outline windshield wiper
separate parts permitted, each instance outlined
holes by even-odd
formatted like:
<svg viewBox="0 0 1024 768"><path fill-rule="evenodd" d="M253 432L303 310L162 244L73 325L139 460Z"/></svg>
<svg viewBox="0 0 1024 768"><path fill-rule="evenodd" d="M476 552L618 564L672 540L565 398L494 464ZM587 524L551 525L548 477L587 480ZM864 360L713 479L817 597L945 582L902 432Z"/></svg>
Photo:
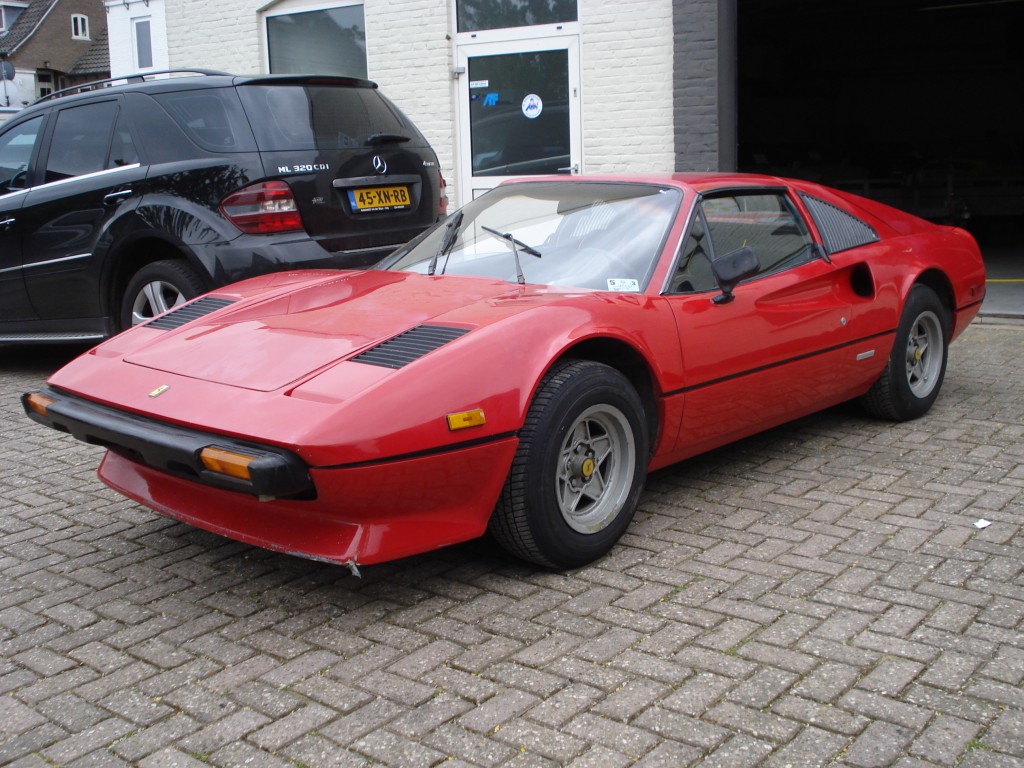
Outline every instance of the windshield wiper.
<svg viewBox="0 0 1024 768"><path fill-rule="evenodd" d="M457 237L463 218L463 212L460 210L451 218L445 226L445 231L440 244L437 250L432 257L429 265L427 274L431 276L435 274L437 263L441 255L447 253L453 246Z"/></svg>
<svg viewBox="0 0 1024 768"><path fill-rule="evenodd" d="M525 285L525 278L523 273L519 256L519 249L538 258L541 258L541 253L530 246L518 240L510 233L502 233L494 229L481 225L481 228L486 232L499 239L511 244L513 254L516 268L517 280L520 285Z"/></svg>
<svg viewBox="0 0 1024 768"><path fill-rule="evenodd" d="M411 141L411 137L399 133L381 132L367 137L366 142L367 145L373 146L385 143L397 143Z"/></svg>

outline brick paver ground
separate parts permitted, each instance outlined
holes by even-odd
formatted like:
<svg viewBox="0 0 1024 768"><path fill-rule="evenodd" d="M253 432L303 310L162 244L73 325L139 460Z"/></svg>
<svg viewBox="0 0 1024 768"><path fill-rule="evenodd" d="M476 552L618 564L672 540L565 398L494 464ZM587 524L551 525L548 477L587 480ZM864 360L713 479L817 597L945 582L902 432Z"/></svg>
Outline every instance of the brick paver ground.
<svg viewBox="0 0 1024 768"><path fill-rule="evenodd" d="M928 417L902 426L874 422L851 407L836 408L652 476L632 530L608 558L573 573L549 573L513 561L483 541L364 570L361 581L336 568L254 549L169 521L106 490L93 475L101 452L34 425L21 416L15 395L38 384L66 352L0 349L0 542L0 763L21 766L485 766L661 767L690 766L1024 766L1024 326L974 325L954 347L943 395Z"/></svg>

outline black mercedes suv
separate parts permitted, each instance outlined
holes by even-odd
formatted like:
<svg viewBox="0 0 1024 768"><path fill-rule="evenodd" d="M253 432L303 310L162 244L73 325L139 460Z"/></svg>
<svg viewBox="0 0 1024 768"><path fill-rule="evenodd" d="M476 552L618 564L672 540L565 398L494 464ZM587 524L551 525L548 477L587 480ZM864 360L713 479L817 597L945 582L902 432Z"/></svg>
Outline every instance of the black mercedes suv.
<svg viewBox="0 0 1024 768"><path fill-rule="evenodd" d="M91 90L52 94L0 125L0 342L78 341L103 338L215 287L253 275L294 268L359 268L371 265L445 215L447 200L437 157L415 126L368 80L318 76L237 76L205 70L130 76L91 84Z"/></svg>

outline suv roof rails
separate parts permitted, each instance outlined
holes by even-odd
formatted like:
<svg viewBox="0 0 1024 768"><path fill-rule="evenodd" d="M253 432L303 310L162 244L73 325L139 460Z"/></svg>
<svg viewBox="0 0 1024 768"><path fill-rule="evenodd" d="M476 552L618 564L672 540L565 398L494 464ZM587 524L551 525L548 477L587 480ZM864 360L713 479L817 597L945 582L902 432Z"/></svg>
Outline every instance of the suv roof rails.
<svg viewBox="0 0 1024 768"><path fill-rule="evenodd" d="M122 81L129 83L138 83L145 82L147 78L151 78L158 75L191 75L214 76L230 76L230 73L216 70L196 68L190 69L170 69L125 75L77 84L66 88L55 91L36 100L32 105L39 104L66 95L94 90L105 85Z"/></svg>

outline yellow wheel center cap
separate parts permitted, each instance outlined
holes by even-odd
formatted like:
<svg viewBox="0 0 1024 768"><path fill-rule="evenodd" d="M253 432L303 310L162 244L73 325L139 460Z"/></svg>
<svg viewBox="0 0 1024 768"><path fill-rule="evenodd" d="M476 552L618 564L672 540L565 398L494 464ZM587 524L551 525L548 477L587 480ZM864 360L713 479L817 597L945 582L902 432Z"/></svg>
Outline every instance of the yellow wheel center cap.
<svg viewBox="0 0 1024 768"><path fill-rule="evenodd" d="M915 362L920 362L923 356L922 350L919 348L915 350L914 358L915 356Z"/></svg>
<svg viewBox="0 0 1024 768"><path fill-rule="evenodd" d="M596 465L593 459L588 458L582 463L581 470L582 474L585 479L589 479L593 474L596 468Z"/></svg>

